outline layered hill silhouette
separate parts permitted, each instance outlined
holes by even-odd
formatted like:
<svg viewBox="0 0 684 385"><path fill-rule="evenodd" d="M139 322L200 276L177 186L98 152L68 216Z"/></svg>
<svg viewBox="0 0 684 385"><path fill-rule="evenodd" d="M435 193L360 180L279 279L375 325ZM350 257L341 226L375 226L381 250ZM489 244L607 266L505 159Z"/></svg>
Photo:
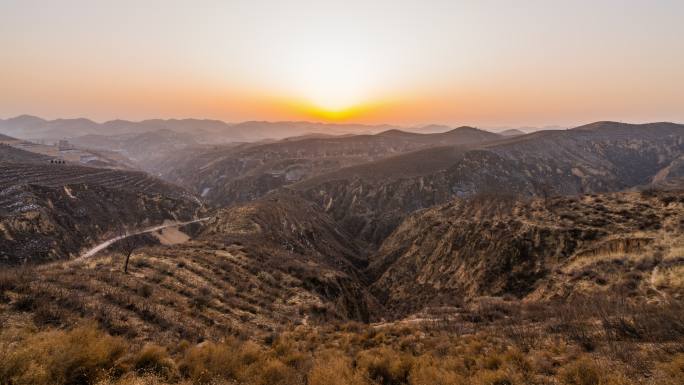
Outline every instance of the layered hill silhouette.
<svg viewBox="0 0 684 385"><path fill-rule="evenodd" d="M191 134L201 142L210 142L253 141L269 139L279 139L316 132L325 132L334 134L367 133L375 133L394 128L388 125L330 124L310 122L278 122L252 121L237 123L227 123L219 120L201 119L151 119L138 122L118 119L100 123L83 118L46 120L38 117L27 115L23 115L12 118L6 119L0 119L0 132L12 136L23 139L31 139L54 140L95 135L116 136L130 134L139 134L152 131L168 130L180 133Z"/></svg>
<svg viewBox="0 0 684 385"><path fill-rule="evenodd" d="M141 133L132 133L117 135L100 135L92 134L80 136L71 140L71 142L79 147L98 150L115 151L123 155L142 168L149 168L145 166L162 160L180 150L190 147L199 145L196 140L197 136L164 128Z"/></svg>
<svg viewBox="0 0 684 385"><path fill-rule="evenodd" d="M461 127L446 132L434 134L421 134L395 130L384 131L375 135L357 135L337 137L313 137L262 144L250 144L222 147L210 150L203 149L197 152L181 152L165 161L164 165L155 170L168 180L193 189L209 202L220 205L253 200L277 188L342 168L424 148L447 145L466 145L500 139L499 135L468 127Z"/></svg>

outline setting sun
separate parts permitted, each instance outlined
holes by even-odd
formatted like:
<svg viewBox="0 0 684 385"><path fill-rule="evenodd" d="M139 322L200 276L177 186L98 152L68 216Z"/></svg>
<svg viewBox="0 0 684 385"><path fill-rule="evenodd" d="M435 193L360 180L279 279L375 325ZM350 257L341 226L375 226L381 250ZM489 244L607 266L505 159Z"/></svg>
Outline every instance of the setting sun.
<svg viewBox="0 0 684 385"><path fill-rule="evenodd" d="M302 42L288 41L289 50L283 54L276 70L278 77L272 79L272 83L280 86L289 97L298 99L311 106L307 110L318 111L318 115L335 119L347 117L355 111L359 112L361 106L375 101L378 82L383 78L375 71L382 63L373 59L369 47L361 41L356 41L351 37L335 35L308 37Z"/></svg>
<svg viewBox="0 0 684 385"><path fill-rule="evenodd" d="M291 1L285 2L205 2L204 7L183 1L170 8L164 1L151 0L136 8L112 2L107 7L80 0L71 0L68 6L54 2L11 2L0 13L0 46L12 53L3 60L0 76L0 114L7 117L27 112L48 117L87 116L100 121L117 118L142 119L153 117L204 117L235 122L247 120L309 120L410 125L434 123L490 127L524 125L570 125L592 120L607 119L642 121L652 119L681 120L683 93L680 5L657 6L634 2L619 13L611 2L575 4L559 2L530 4L501 11L499 6L485 2L436 1L318 2ZM648 37L658 44L644 44L645 32L637 24L649 25ZM385 100L392 100L392 109L386 108Z"/></svg>

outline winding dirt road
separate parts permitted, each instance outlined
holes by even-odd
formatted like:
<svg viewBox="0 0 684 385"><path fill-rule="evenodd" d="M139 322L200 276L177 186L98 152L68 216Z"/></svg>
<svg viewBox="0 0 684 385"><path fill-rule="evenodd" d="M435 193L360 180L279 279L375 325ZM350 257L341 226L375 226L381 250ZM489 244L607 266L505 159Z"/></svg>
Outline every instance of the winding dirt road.
<svg viewBox="0 0 684 385"><path fill-rule="evenodd" d="M108 247L117 241L131 236L154 232L171 227L176 227L209 220L212 217L205 217L199 219L182 222L172 222L154 226L135 232L109 239L95 246L83 253L77 258L71 261L81 261L95 255L100 251Z"/></svg>

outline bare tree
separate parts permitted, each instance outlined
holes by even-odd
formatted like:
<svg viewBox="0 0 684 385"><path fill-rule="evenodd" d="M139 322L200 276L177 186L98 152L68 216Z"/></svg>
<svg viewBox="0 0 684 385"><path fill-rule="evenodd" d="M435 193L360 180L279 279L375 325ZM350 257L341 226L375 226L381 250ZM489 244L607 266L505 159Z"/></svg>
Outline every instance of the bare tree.
<svg viewBox="0 0 684 385"><path fill-rule="evenodd" d="M127 231L125 226L121 223L118 228L118 236L121 238L116 242L116 246L120 251L124 257L124 273L127 273L130 258L133 253L140 245L137 238L136 238L135 234L129 234Z"/></svg>
<svg viewBox="0 0 684 385"><path fill-rule="evenodd" d="M539 185L538 190L539 194L543 199L545 207L546 206L548 206L550 200L555 194L555 189L553 185L551 183L547 182L543 182Z"/></svg>

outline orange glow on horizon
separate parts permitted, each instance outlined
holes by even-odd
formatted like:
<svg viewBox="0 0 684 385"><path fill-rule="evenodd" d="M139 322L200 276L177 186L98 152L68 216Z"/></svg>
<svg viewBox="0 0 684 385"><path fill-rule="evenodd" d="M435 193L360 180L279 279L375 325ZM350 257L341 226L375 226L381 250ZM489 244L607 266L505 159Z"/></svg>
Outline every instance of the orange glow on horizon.
<svg viewBox="0 0 684 385"><path fill-rule="evenodd" d="M0 119L29 114L49 118L85 117L99 121L115 119L141 120L153 118L204 118L235 122L254 120L280 121L293 120L412 126L424 124L471 125L480 127L570 125L599 120L646 121L684 121L684 52L682 48L684 1L625 2L616 13L614 2L595 2L583 7L573 2L541 2L512 6L486 2L437 1L433 2L322 2L288 1L266 3L250 1L208 2L206 7L188 1L174 2L172 7L162 1L150 1L146 7L133 7L127 2L74 0L68 8L60 2L10 1L0 14L0 46L4 55L0 75Z"/></svg>
<svg viewBox="0 0 684 385"><path fill-rule="evenodd" d="M356 104L348 107L333 109L320 106L313 103L301 100L286 100L277 102L282 108L298 117L308 120L314 120L326 122L350 122L367 121L376 115L381 114L381 110L389 104L386 102L369 102Z"/></svg>

